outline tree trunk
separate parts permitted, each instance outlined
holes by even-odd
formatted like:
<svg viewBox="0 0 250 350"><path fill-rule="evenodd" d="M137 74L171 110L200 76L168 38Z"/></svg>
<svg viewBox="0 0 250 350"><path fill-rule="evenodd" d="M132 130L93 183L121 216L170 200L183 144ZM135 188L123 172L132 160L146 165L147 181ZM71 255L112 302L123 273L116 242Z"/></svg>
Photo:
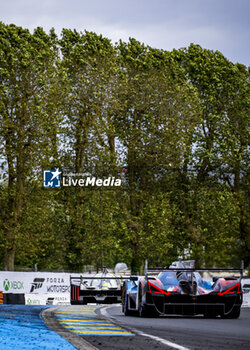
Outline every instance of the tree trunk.
<svg viewBox="0 0 250 350"><path fill-rule="evenodd" d="M15 252L15 248L13 244L13 247L5 247L4 251L3 264L3 270L8 271L14 271Z"/></svg>

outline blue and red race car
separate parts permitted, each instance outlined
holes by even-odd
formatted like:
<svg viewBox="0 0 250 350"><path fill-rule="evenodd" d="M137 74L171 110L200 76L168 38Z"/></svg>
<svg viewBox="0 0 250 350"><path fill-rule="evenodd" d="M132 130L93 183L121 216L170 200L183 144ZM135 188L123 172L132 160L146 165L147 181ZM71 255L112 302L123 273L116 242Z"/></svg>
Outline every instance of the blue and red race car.
<svg viewBox="0 0 250 350"><path fill-rule="evenodd" d="M241 287L242 269L237 270L233 269L203 269L195 270L193 265L194 261L185 262L180 260L174 263L167 269L149 269L145 268L145 276L137 277L132 277L128 280L124 281L122 293L122 309L125 315L138 315L142 317L153 317L163 315L175 314L184 315L203 315L206 317L239 318L242 301L242 291ZM226 275L229 273L239 273L240 277L218 277L215 281L209 280L205 280L201 275L208 272L215 272ZM157 273L157 276L153 276L153 273ZM148 276L150 272L152 276Z"/></svg>

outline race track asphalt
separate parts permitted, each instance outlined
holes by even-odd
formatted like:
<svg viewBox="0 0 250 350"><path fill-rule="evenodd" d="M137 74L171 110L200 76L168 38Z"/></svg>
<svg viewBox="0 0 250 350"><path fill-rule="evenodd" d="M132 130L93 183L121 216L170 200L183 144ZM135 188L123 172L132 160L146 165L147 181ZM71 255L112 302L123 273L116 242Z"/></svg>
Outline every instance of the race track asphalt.
<svg viewBox="0 0 250 350"><path fill-rule="evenodd" d="M250 349L250 308L242 308L240 318L235 320L217 318L215 319L206 319L202 317L184 317L174 316L155 318L149 318L129 317L122 314L120 305L117 305L99 309L98 313L113 322L133 332L140 334L126 342L124 339L108 339L108 337L99 340L88 338L88 341L95 345L100 349L136 349L136 344L139 340L138 348L147 349L169 349L173 348L197 350L218 349L236 350ZM162 339L162 341L157 341L144 335L150 335ZM163 345L165 339L171 346ZM151 343L147 343L150 339Z"/></svg>
<svg viewBox="0 0 250 350"><path fill-rule="evenodd" d="M242 308L240 319L228 320L219 318L213 319L206 319L202 317L179 317L175 316L152 318L127 317L122 314L120 305L101 306L96 305L53 307L44 306L2 305L0 309L0 349L9 350L36 350L40 349L67 350L73 349L90 350L94 349L105 350L147 350L156 349L202 350L213 349L241 350L250 349L250 308ZM47 326L43 323L40 314L43 310L43 318Z"/></svg>

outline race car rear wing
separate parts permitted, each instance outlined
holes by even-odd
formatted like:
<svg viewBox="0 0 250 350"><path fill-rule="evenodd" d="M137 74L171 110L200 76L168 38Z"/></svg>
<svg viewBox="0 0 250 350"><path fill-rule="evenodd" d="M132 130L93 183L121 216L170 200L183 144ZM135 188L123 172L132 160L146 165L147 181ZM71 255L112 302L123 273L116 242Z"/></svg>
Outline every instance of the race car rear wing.
<svg viewBox="0 0 250 350"><path fill-rule="evenodd" d="M123 281L128 280L138 280L138 276L117 276L111 277L103 275L104 276L95 276L82 275L78 276L70 276L70 284L75 283L80 283L85 280L119 280Z"/></svg>
<svg viewBox="0 0 250 350"><path fill-rule="evenodd" d="M168 272L235 272L240 274L240 280L243 278L244 264L243 260L241 263L241 268L237 269L233 269L229 268L228 269L214 268L206 269L208 268L203 268L195 269L194 267L190 268L185 268L187 267L181 268L174 267L172 268L163 268L159 267L155 268L148 268L148 263L146 259L145 264L145 277L148 278L148 274L149 272L153 273Z"/></svg>

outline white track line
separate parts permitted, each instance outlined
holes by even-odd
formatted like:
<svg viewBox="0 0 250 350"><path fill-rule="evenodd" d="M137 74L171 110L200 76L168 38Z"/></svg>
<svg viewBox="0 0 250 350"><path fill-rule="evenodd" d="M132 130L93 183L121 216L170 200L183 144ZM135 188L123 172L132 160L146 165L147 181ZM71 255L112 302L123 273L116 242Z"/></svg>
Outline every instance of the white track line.
<svg viewBox="0 0 250 350"><path fill-rule="evenodd" d="M163 344L176 349L181 350L191 350L178 344L174 343L162 338L145 333L136 329L132 329L131 331L136 333L136 334L150 338L155 340ZM116 321L115 317L110 316L106 310L114 306L120 307L120 305L111 305L113 306L108 306L100 309L100 313L107 318L112 320L114 323L114 319Z"/></svg>
<svg viewBox="0 0 250 350"><path fill-rule="evenodd" d="M163 344L176 349L183 350L189 350L189 349L178 344L174 343L162 338L145 333L138 330L134 330L137 334L143 336L148 337L157 341Z"/></svg>

